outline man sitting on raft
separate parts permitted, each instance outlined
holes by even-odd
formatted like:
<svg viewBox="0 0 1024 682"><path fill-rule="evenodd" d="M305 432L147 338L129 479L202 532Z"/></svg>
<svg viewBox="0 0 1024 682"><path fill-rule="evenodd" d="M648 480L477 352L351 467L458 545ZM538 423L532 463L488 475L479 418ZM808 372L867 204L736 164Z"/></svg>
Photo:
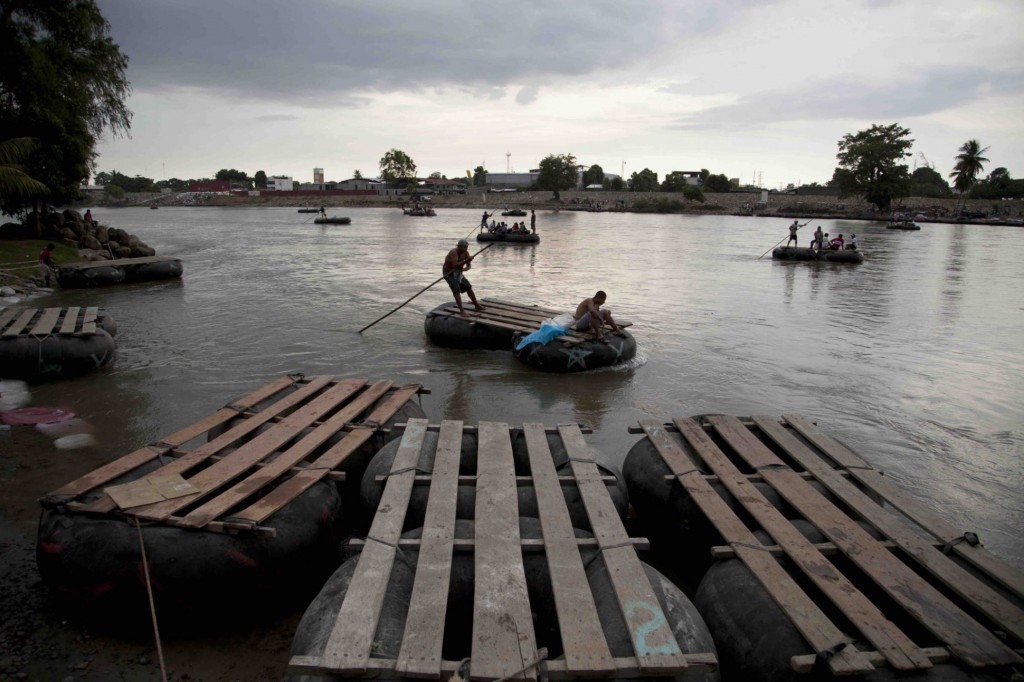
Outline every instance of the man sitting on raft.
<svg viewBox="0 0 1024 682"><path fill-rule="evenodd" d="M466 316L462 300L461 293L466 292L477 310L484 311L485 307L478 302L469 280L463 275L464 271L470 269L474 256L468 254L468 241L460 238L456 248L449 251L444 261L442 269L443 277L450 287L462 316Z"/></svg>
<svg viewBox="0 0 1024 682"><path fill-rule="evenodd" d="M622 335L622 330L614 321L609 310L601 310L600 306L605 303L607 296L604 291L598 291L593 297L584 299L578 306L574 315L575 324L573 328L577 331L591 331L595 334L597 342L607 343L603 333L603 324L608 324L615 334Z"/></svg>

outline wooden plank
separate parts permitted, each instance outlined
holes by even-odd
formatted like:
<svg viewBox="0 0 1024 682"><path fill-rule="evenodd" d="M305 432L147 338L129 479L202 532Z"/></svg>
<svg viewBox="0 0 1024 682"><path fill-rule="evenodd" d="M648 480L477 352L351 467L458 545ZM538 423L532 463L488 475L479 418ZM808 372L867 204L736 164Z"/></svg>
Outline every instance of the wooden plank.
<svg viewBox="0 0 1024 682"><path fill-rule="evenodd" d="M30 309L28 310L24 310L14 323L9 326L2 334L3 337L12 337L17 336L22 333L22 332L32 319L39 311L38 309Z"/></svg>
<svg viewBox="0 0 1024 682"><path fill-rule="evenodd" d="M558 427L593 531L602 548L602 555L637 659L641 667L654 673L681 672L685 670L686 664L671 628L633 547L628 542L628 536L603 482L589 447L575 424Z"/></svg>
<svg viewBox="0 0 1024 682"><path fill-rule="evenodd" d="M491 319L485 319L477 317L467 318L460 315L456 312L449 312L445 310L433 310L431 314L455 317L465 320L471 324L480 324L505 329L527 333L534 331L534 329L520 325L509 324ZM566 336L560 336L555 339L564 343L571 344L577 344L594 337L589 334L569 330Z"/></svg>
<svg viewBox="0 0 1024 682"><path fill-rule="evenodd" d="M759 549L760 542L704 478L694 464L662 424L654 420L642 420L640 425L669 468L688 494L701 509L725 540L733 546L738 556L762 585L769 595L789 617L814 652L823 652L846 640L848 636L834 625L831 621L797 584L774 558ZM837 675L859 674L872 671L874 667L866 655L855 648L847 646L834 654L828 661L829 668Z"/></svg>
<svg viewBox="0 0 1024 682"><path fill-rule="evenodd" d="M247 418L224 433L162 467L160 473L169 474L176 473L182 475L214 456L222 450L260 427L282 412L307 399L330 382L330 377L318 377L259 413ZM163 442L176 445L193 439L209 430L212 417L178 432ZM85 507L84 511L94 513L103 513L115 510L116 506L108 495L104 495ZM220 423L226 422L239 416L237 411L229 407L219 411L214 416L220 415L225 418ZM246 405L237 403L232 404L237 408L245 409ZM286 381L285 386L290 385L291 381ZM257 405L258 401L247 406Z"/></svg>
<svg viewBox="0 0 1024 682"><path fill-rule="evenodd" d="M151 256L149 257L123 258L119 259L95 261L89 261L61 264L60 268L65 268L77 270L87 270L92 268L129 265L180 261L180 258L167 256Z"/></svg>
<svg viewBox="0 0 1024 682"><path fill-rule="evenodd" d="M370 425L380 425L384 424L388 421L412 398L421 390L422 386L418 384L414 384L406 386L400 387L363 420L363 423Z"/></svg>
<svg viewBox="0 0 1024 682"><path fill-rule="evenodd" d="M520 538L520 546L524 553L535 553L545 551L545 539L534 539ZM474 538L454 539L452 548L457 552L464 552L475 551L476 543ZM399 548L418 551L421 544L420 540L416 538L404 538L398 541ZM576 546L581 549L600 548L598 541L592 538L576 538ZM650 549L650 542L645 538L630 537L630 543L639 551L645 551ZM347 546L354 551L358 551L365 543L362 539L354 538L348 541ZM734 555L731 548L727 548L731 556Z"/></svg>
<svg viewBox="0 0 1024 682"><path fill-rule="evenodd" d="M879 652L898 670L929 668L931 663L915 644L893 623L830 562L819 554L808 540L753 486L740 473L699 425L689 418L675 418L674 422L680 433L696 451L704 462L717 474L728 491L775 540L784 549L791 560L835 605ZM762 471L762 475L768 475L768 469Z"/></svg>
<svg viewBox="0 0 1024 682"><path fill-rule="evenodd" d="M502 299L492 298L485 298L481 301L486 305L491 304L504 306L508 308L529 312L541 313L548 317L571 311L561 311L534 305L529 305L511 302Z"/></svg>
<svg viewBox="0 0 1024 682"><path fill-rule="evenodd" d="M0 310L0 332L4 331L4 327L10 323L15 317L19 313L16 310L9 308L5 310Z"/></svg>
<svg viewBox="0 0 1024 682"><path fill-rule="evenodd" d="M273 514L320 480L331 477L336 463L342 461L354 452L373 436L373 430L369 428L357 428L349 433L326 453L290 478L282 482L247 508L239 512L232 513L231 517L257 524L263 523Z"/></svg>
<svg viewBox="0 0 1024 682"><path fill-rule="evenodd" d="M1000 627L1024 643L1024 611L941 553L935 545L917 534L894 514L880 506L866 494L844 478L782 426L769 417L753 417L757 426L802 467L815 475L822 485L852 509L857 516L869 523L891 540L891 544L874 541L880 545L890 544L900 548L923 568L959 596L987 615ZM837 530L830 525L822 530L827 536Z"/></svg>
<svg viewBox="0 0 1024 682"><path fill-rule="evenodd" d="M545 546L547 560L561 638L568 667L583 676L606 675L614 671L614 664L586 575L573 526L554 464L543 425L536 423L524 423L523 428Z"/></svg>
<svg viewBox="0 0 1024 682"><path fill-rule="evenodd" d="M559 315L569 313L573 313L575 308L571 308L567 310L559 311L534 307L530 307L484 298L481 301L485 306L499 308L513 314L517 314L526 319L534 320L539 324L540 321ZM632 326L632 322L625 320L621 321L615 320L620 327ZM610 329L609 325L604 326Z"/></svg>
<svg viewBox="0 0 1024 682"><path fill-rule="evenodd" d="M427 420L411 419L393 461L390 477L384 489L367 537L368 543L360 556L351 581L322 655L324 662L333 669L345 672L362 672L366 670L384 599L389 583L396 551L395 544L400 537L412 489L412 480L426 431Z"/></svg>
<svg viewBox="0 0 1024 682"><path fill-rule="evenodd" d="M802 417L787 415L783 418L801 435L836 461L846 462L851 474L855 479L894 507L944 544L962 537L964 533L947 522L943 517L897 486L880 472L874 469L837 441L824 434ZM974 546L966 542L959 542L951 546L951 550L1019 597L1024 598L1024 573L1016 570L990 553L980 545Z"/></svg>
<svg viewBox="0 0 1024 682"><path fill-rule="evenodd" d="M86 334L95 334L97 330L96 320L98 316L98 307L87 307L84 314L83 319L81 333Z"/></svg>
<svg viewBox="0 0 1024 682"><path fill-rule="evenodd" d="M417 566L402 643L396 664L396 671L404 675L419 677L439 677L441 672L443 641L453 555L459 468L461 456L462 421L442 421L433 467L433 480L430 488L422 531Z"/></svg>
<svg viewBox="0 0 1024 682"><path fill-rule="evenodd" d="M222 408L212 415L163 439L159 445L144 447L98 468L50 493L47 497L78 496L107 483L193 439L206 432L238 416L238 411L230 408ZM291 385L293 381L288 377L283 377L232 403L241 408L252 407Z"/></svg>
<svg viewBox="0 0 1024 682"><path fill-rule="evenodd" d="M222 487L227 485L261 460L295 437L311 424L336 406L342 397L348 393L348 386L336 385L297 409L281 421L242 445L227 457L198 472L187 480L202 492L133 510L134 515L147 520L158 521L216 492ZM204 446L192 453L164 467L167 473L182 473L195 465L195 459L204 460L212 453ZM193 458L198 452L201 457Z"/></svg>
<svg viewBox="0 0 1024 682"><path fill-rule="evenodd" d="M52 333L61 313L61 308L46 308L28 333L32 336L47 336Z"/></svg>
<svg viewBox="0 0 1024 682"><path fill-rule="evenodd" d="M270 484L304 460L331 437L343 429L347 422L364 410L364 405L347 406L321 424L265 466L257 467L250 475L183 517L181 526L199 528L223 514ZM363 380L346 380L339 382L332 390L332 399L341 403L365 385ZM366 406L372 403L373 398L364 398Z"/></svg>
<svg viewBox="0 0 1024 682"><path fill-rule="evenodd" d="M536 658L537 649L521 551L513 455L508 425L504 423L480 422L477 461L478 482L476 492L474 527L477 550L474 555L474 599L471 643L472 679L498 679L524 667ZM537 676L535 668L516 679L535 680Z"/></svg>
<svg viewBox="0 0 1024 682"><path fill-rule="evenodd" d="M59 331L60 334L71 334L75 333L80 307L76 306L72 306L66 310L62 324Z"/></svg>

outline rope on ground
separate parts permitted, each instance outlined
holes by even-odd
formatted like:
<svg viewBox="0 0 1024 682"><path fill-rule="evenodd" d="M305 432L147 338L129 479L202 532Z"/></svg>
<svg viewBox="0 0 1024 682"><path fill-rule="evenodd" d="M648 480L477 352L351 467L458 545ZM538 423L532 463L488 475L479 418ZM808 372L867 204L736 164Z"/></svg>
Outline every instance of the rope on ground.
<svg viewBox="0 0 1024 682"><path fill-rule="evenodd" d="M158 659L161 671L161 676L162 682L167 682L167 673L164 660L160 635L152 590L148 565L141 528L138 517L134 517L139 540L145 581L153 627Z"/></svg>

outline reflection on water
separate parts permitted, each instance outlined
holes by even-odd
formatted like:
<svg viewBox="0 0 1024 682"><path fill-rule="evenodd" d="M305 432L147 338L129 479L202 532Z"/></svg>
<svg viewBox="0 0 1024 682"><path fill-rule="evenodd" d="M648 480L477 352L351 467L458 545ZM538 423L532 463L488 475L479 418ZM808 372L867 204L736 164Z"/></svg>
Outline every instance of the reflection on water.
<svg viewBox="0 0 1024 682"><path fill-rule="evenodd" d="M787 220L722 216L685 217L563 212L537 214L542 244L523 247L498 245L479 256L469 274L480 295L571 310L580 299L604 288L616 317L631 320L640 345L639 359L626 368L574 375L544 375L519 364L508 352L454 352L429 345L422 330L424 314L450 295L442 284L360 336L356 331L439 277L444 253L478 224L478 210L442 210L436 218L411 218L389 209L334 210L353 217L350 226L317 226L293 209L166 208L159 211L105 210L100 218L185 261L183 281L58 293L39 305L101 305L120 325L118 359L97 375L32 388L33 405L67 404L96 427L99 447L58 454L48 439L17 436L37 468L0 485L20 501L18 521L31 531L35 497L102 462L171 432L282 373L331 374L424 383L433 393L422 401L431 419L578 422L595 429L590 440L608 460L619 462L637 438L626 431L637 419L708 413L807 415L964 529L974 530L1000 555L1024 567L1024 544L1017 531L1023 522L1024 313L1019 255L1024 246L1024 230L1008 227L927 225L918 233L885 230L883 224L817 221L827 233L856 233L867 260L860 266L779 262L757 256L785 235Z"/></svg>

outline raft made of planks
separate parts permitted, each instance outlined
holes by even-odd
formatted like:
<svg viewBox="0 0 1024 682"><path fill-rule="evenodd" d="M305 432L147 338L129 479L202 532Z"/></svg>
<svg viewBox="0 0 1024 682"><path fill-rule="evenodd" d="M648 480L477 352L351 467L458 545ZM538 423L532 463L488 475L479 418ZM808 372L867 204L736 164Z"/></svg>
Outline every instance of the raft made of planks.
<svg viewBox="0 0 1024 682"><path fill-rule="evenodd" d="M138 282L180 278L183 272L183 266L180 259L166 256L147 256L149 257L125 258L63 264L55 267L57 280L62 288L81 288Z"/></svg>
<svg viewBox="0 0 1024 682"><path fill-rule="evenodd" d="M220 532L255 531L272 535L275 531L262 523L322 478L344 479L339 467L413 396L429 392L417 384L399 387L371 413L368 409L393 389L392 382L292 375L280 378L214 412L204 419L109 463L41 498L43 507L62 506L67 512L118 517L130 516L147 523ZM155 482L183 478L193 492L157 502L121 509L108 492L87 503L78 499L156 460L165 463L144 477ZM344 436L324 451L324 443L343 431ZM278 485L265 495L258 494L274 482ZM194 450L184 447L197 440Z"/></svg>
<svg viewBox="0 0 1024 682"><path fill-rule="evenodd" d="M818 656L837 675L863 674L885 665L897 671L921 670L943 661L955 661L969 669L1022 663L1019 651L1024 643L1024 611L1013 601L1024 597L1024 576L985 550L974 535L955 528L839 442L800 416L742 418L719 415L697 418L677 417L669 425L647 419L630 432L644 433L673 473L667 477L681 485L728 545L714 548L713 555L739 557L817 655L792 657L791 665L797 672L810 672ZM751 474L770 486L830 542L813 545L751 483ZM920 646L893 621L917 624L919 631L933 637L932 645ZM734 513L710 483L716 478L745 510L744 519ZM855 629L856 646L836 646L847 639L841 626L825 613L840 613ZM777 545L765 547L754 535L748 521L768 533ZM879 593L903 613L884 612L871 596ZM775 558L782 557L812 589L806 591ZM831 495L830 500L809 484L817 480ZM884 540L877 540L859 524L871 526ZM842 554L848 561L836 563L827 556Z"/></svg>
<svg viewBox="0 0 1024 682"><path fill-rule="evenodd" d="M20 310L8 309L0 312L0 339L8 339L26 336L35 337L42 337L54 335L65 336L74 336L93 335L98 333L97 319L99 315L98 307L82 308L75 306L67 308L30 309Z"/></svg>
<svg viewBox="0 0 1024 682"><path fill-rule="evenodd" d="M473 552L473 612L468 645L472 680L535 679L543 675L553 679L677 675L687 672L710 672L718 667L713 653L682 653L629 537L614 507L601 474L578 425L561 425L552 430L537 422L522 425L543 540L524 540L520 533L517 493L512 438L519 431L499 422L481 422L475 432L479 442L476 459L474 536L471 541L455 539L456 505L462 437L466 428L461 421L443 421L438 427L412 418L408 423L366 541L328 639L320 655L293 655L289 672L364 677L427 677L447 680L460 668L460 661L443 659L441 646L450 628L464 628L467 624L445 622L454 551ZM397 658L370 657L381 612L399 547L418 547L415 577ZM534 630L523 559L524 551L545 553L565 657L548 662ZM614 657L610 652L579 549L596 545L606 566L635 655ZM416 469L428 430L439 431L422 536L420 540L400 540L413 487L425 474ZM595 540L576 538L561 487L578 485ZM546 434L558 434L569 456L574 482L559 480Z"/></svg>
<svg viewBox="0 0 1024 682"><path fill-rule="evenodd" d="M463 304L469 319L461 317L458 307L454 302L440 310L436 309L431 314L441 314L467 320L469 324L478 324L528 334L538 330L543 321L566 312L532 305L519 304L491 298L479 299L486 309L482 311L477 311L471 303ZM555 338L566 345L575 345L594 339L595 335L590 332L581 332L569 329L564 335ZM617 325L622 328L631 327L632 323L628 321L616 320ZM605 329L611 332L610 326L605 325Z"/></svg>

